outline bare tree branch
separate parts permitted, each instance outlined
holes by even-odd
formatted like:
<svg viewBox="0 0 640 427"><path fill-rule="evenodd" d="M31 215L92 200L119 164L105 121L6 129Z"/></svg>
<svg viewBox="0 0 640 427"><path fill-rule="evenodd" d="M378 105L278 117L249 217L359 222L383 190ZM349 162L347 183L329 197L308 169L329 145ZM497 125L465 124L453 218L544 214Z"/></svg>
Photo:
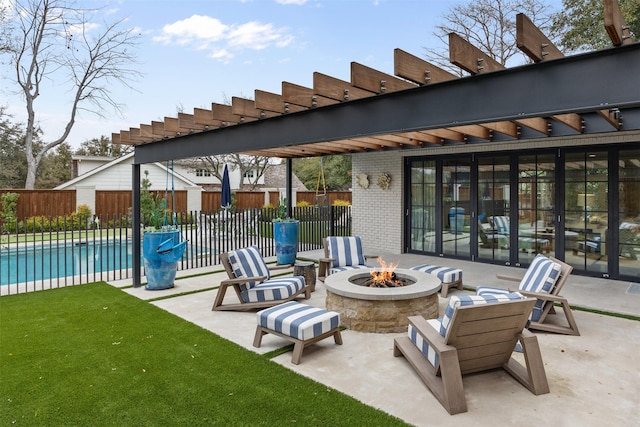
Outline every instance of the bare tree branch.
<svg viewBox="0 0 640 427"><path fill-rule="evenodd" d="M136 61L134 50L139 43L140 34L133 28L124 28L124 21L94 23L91 18L97 11L78 8L69 0L19 0L15 2L15 24L10 51L15 72L15 82L23 95L27 112L26 137L26 151L28 170L25 188L33 188L38 165L47 152L65 141L75 124L77 114L81 111L92 113L102 117L106 115L105 108L109 107L119 115L124 107L111 96L111 90L117 83L132 88L129 83L141 75L135 67ZM62 134L54 137L44 136L45 142L40 150L34 150L34 134L38 127L37 123L36 102L43 89L54 86L67 87L72 95L66 123Z"/></svg>

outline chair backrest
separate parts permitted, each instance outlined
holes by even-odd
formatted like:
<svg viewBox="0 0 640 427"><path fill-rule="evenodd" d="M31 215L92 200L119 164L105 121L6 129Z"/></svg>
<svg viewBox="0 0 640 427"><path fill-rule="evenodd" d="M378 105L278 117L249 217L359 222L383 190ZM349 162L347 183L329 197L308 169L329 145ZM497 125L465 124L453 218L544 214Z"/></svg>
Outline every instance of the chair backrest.
<svg viewBox="0 0 640 427"><path fill-rule="evenodd" d="M461 372L463 374L501 368L511 357L519 335L525 327L536 300L532 298L523 298L518 292L504 295L488 296L465 295L451 297L447 311L451 310L451 318L447 326L445 336L445 343L457 349Z"/></svg>
<svg viewBox="0 0 640 427"><path fill-rule="evenodd" d="M501 234L509 234L510 232L510 221L508 216L492 216L491 219L493 223L493 226L498 233Z"/></svg>
<svg viewBox="0 0 640 427"><path fill-rule="evenodd" d="M225 267L229 278L241 278L266 276L267 281L270 277L270 272L265 262L258 246L251 246L246 248L234 250L220 256L221 261ZM262 282L256 281L240 285L244 291L245 286L250 288Z"/></svg>
<svg viewBox="0 0 640 427"><path fill-rule="evenodd" d="M335 259L332 263L332 267L350 266L361 265L365 265L365 259L363 251L361 238L358 236L328 236L324 242L325 257Z"/></svg>

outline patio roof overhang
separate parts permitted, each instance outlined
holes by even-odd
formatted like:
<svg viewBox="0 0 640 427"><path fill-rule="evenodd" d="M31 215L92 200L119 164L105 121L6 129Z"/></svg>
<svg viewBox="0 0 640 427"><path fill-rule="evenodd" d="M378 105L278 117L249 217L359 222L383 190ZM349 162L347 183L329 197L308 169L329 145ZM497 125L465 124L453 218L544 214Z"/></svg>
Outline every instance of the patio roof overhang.
<svg viewBox="0 0 640 427"><path fill-rule="evenodd" d="M135 145L135 164L194 157L233 153L289 158L483 143L631 131L640 129L640 46L624 35L626 29L615 0L605 0L605 17L609 16L606 26L615 48L566 57L522 13L517 16L517 45L535 63L506 69L486 54L453 33L449 35L450 61L472 75L461 78L397 48L394 53L394 76L355 63L351 63L351 81L347 82L315 72L312 89L286 82L282 82L282 95L256 90L255 100L233 97L232 105L212 104L211 110L195 108L193 114L183 114L113 134L112 142Z"/></svg>
<svg viewBox="0 0 640 427"><path fill-rule="evenodd" d="M460 144L519 140L544 137L558 137L590 133L606 133L640 129L640 42L620 47L412 88L353 100L241 123L196 131L185 128L136 145L135 162L139 164L165 160L239 152L249 154L288 158Z"/></svg>

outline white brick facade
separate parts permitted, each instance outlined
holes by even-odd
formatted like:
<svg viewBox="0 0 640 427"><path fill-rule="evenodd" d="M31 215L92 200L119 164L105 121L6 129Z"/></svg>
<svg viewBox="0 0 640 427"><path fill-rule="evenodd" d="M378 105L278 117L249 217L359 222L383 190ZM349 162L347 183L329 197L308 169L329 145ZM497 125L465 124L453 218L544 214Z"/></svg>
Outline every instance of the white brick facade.
<svg viewBox="0 0 640 427"><path fill-rule="evenodd" d="M352 155L352 174L353 178L352 187L352 234L362 236L366 254L373 253L377 250L397 254L402 253L403 243L403 202L403 158L400 151L395 152L383 152L359 154ZM391 183L388 190L383 190L377 185L378 178L383 172L391 175ZM370 183L368 189L359 188L356 181L356 174L367 174Z"/></svg>

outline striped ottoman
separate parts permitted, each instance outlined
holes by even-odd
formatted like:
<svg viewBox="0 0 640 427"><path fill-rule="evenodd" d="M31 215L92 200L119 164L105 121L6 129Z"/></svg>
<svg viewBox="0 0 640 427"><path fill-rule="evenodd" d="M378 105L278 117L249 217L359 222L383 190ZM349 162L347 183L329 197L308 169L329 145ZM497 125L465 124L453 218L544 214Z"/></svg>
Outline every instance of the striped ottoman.
<svg viewBox="0 0 640 427"><path fill-rule="evenodd" d="M449 288L455 286L459 290L463 290L462 276L463 272L461 269L450 267L444 267L424 264L412 267L409 269L431 274L438 277L441 281L442 284L441 289L441 295L444 299L447 297Z"/></svg>
<svg viewBox="0 0 640 427"><path fill-rule="evenodd" d="M292 363L299 364L304 347L333 335L335 343L341 345L342 339L339 327L340 320L338 313L314 307L294 301L286 303L262 310L257 313L257 326L253 344L254 347L260 347L263 335L271 333L294 343Z"/></svg>

